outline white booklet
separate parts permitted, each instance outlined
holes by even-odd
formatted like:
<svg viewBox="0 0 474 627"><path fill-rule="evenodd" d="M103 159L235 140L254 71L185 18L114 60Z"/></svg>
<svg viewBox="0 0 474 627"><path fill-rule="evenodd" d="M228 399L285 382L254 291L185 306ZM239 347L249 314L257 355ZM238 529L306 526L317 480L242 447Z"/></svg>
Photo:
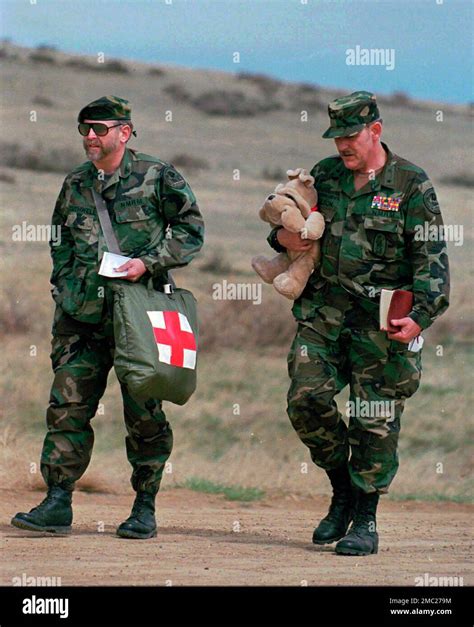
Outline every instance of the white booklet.
<svg viewBox="0 0 474 627"><path fill-rule="evenodd" d="M408 350L414 352L419 352L423 346L424 342L424 338L420 335L412 339L408 345Z"/></svg>
<svg viewBox="0 0 474 627"><path fill-rule="evenodd" d="M113 269L122 265L132 259L122 255L108 252L104 252L99 270L99 274L107 277L114 278L118 278L123 277L128 275L127 271L117 272Z"/></svg>

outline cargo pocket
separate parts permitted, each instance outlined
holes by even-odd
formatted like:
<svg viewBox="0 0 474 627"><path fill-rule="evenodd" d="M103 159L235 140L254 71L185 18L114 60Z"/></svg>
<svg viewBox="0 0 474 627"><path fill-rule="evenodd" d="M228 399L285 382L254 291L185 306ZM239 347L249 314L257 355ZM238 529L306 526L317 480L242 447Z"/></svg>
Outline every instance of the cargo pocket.
<svg viewBox="0 0 474 627"><path fill-rule="evenodd" d="M422 350L415 352L408 350L407 345L393 340L389 344L387 362L385 368L384 378L385 382L384 387L385 391L396 399L405 399L410 397L417 391L420 384L422 369L422 365L421 358Z"/></svg>
<svg viewBox="0 0 474 627"><path fill-rule="evenodd" d="M291 311L296 320L313 320L317 314L318 310L325 304L324 289L326 284L326 280L319 277L316 281L312 281L300 297L295 301Z"/></svg>
<svg viewBox="0 0 474 627"><path fill-rule="evenodd" d="M403 251L403 227L400 220L381 216L366 216L364 219L364 229L366 233L367 241L367 245L363 251L363 258L368 260L383 259L395 259L398 251Z"/></svg>
<svg viewBox="0 0 474 627"><path fill-rule="evenodd" d="M53 297L56 303L67 313L72 316L76 315L83 305L85 297L83 286L84 282L84 277L76 276L72 269L73 276L68 277L62 283L61 287L57 287L53 289Z"/></svg>

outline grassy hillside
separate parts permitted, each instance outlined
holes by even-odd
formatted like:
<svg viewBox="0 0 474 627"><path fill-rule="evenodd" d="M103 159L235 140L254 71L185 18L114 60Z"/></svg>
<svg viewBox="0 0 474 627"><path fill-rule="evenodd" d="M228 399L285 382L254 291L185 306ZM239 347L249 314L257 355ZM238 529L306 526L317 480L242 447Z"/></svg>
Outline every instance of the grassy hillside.
<svg viewBox="0 0 474 627"><path fill-rule="evenodd" d="M30 463L38 462L51 377L49 360L52 302L49 293L50 255L46 242L13 242L12 226L23 223L48 224L54 202L67 169L84 160L76 124L77 112L84 104L104 94L116 94L131 100L138 137L130 145L174 163L190 180L207 223L206 243L202 255L188 268L175 273L179 284L192 288L199 300L203 335L199 389L187 407L166 407L176 434L172 473L164 480L167 486L181 484L194 477L222 483L305 493L328 491L323 473L312 468L303 474L301 465L310 458L292 430L284 409L288 384L285 357L294 329L288 302L264 285L262 304L212 300L213 284L223 280L239 282L256 281L249 262L252 255L266 250L266 225L257 219L258 207L289 167L309 167L335 150L333 143L320 137L327 124L326 103L338 94L313 86L283 83L266 78L163 67L113 60L105 67L88 58L76 57L48 49L26 50L6 43L0 51L3 63L1 113L3 132L0 144L1 214L0 236L1 286L0 317L4 355L2 362L3 417L0 432L0 475L13 484L40 483L38 473L31 473ZM469 368L472 363L472 253L472 118L468 108L413 101L401 94L379 101L385 123L384 139L394 151L425 168L436 186L446 224L464 224L463 246L449 245L452 273L452 304L447 314L426 333L423 382L419 393L408 403L402 423L400 472L393 485L392 496L466 499L468 492L472 401ZM116 377L112 373L102 413L94 419L97 434L96 455L83 483L91 489L125 490L129 472L123 444L124 430ZM301 122L302 111L308 111L308 122Z"/></svg>

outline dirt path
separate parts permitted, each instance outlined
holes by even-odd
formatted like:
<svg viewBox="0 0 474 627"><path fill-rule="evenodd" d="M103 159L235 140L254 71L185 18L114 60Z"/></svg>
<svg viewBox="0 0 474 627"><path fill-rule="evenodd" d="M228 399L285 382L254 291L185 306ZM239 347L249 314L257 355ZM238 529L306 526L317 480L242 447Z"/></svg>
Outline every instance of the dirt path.
<svg viewBox="0 0 474 627"><path fill-rule="evenodd" d="M472 561L470 553L472 506L447 503L394 502L382 500L379 518L380 547L378 555L363 558L335 556L333 546L317 547L310 544L313 525L326 511L328 499L321 497L310 499L283 497L247 504L226 501L222 498L179 489L162 492L158 499L159 532L157 538L149 541L124 540L115 536L115 527L128 515L133 496L78 493L74 495L74 533L67 537L53 537L21 531L10 526L9 521L15 512L28 510L43 497L37 492L16 492L4 490L0 491L0 541L2 548L0 585L11 585L16 577L61 577L61 585L304 585L305 580L310 585L416 585L415 577L463 577L464 586L474 584Z"/></svg>

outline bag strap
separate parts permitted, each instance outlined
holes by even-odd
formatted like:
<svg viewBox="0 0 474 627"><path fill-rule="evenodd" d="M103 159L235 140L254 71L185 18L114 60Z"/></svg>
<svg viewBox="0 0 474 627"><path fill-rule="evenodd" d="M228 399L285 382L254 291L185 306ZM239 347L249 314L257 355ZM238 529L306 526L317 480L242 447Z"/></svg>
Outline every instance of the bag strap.
<svg viewBox="0 0 474 627"><path fill-rule="evenodd" d="M109 213L104 198L92 187L92 192L104 238L109 252L117 254L122 254L111 222Z"/></svg>
<svg viewBox="0 0 474 627"><path fill-rule="evenodd" d="M104 198L92 187L92 192L104 238L109 252L118 254L122 254L111 222L109 213ZM176 288L176 284L170 272L166 272L167 281L164 285L165 293L172 293ZM151 276L148 283L149 288L152 281Z"/></svg>

